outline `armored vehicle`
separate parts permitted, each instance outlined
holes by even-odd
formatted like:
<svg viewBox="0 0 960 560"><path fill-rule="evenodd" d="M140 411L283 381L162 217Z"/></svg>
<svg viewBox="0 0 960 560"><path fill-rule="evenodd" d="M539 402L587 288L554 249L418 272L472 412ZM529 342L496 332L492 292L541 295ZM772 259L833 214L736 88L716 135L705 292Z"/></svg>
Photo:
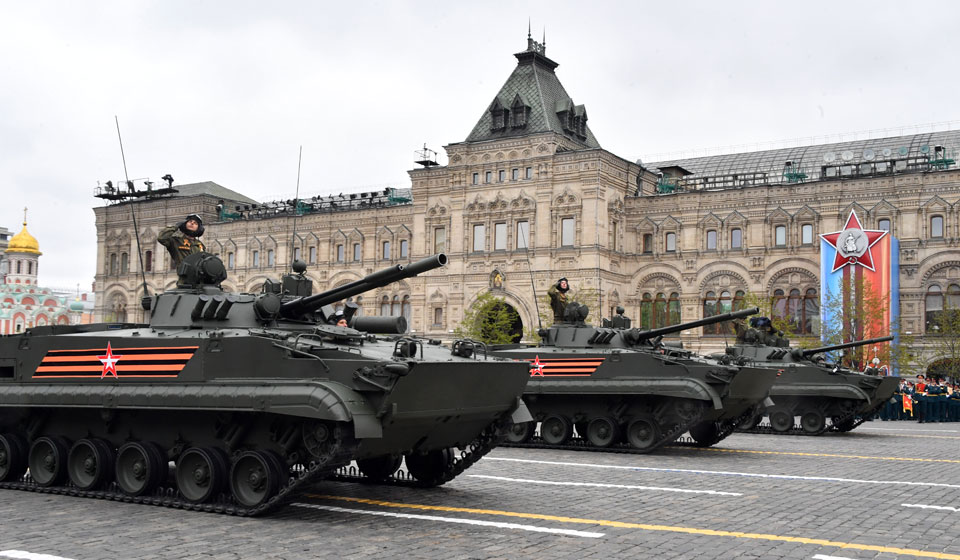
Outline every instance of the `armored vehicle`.
<svg viewBox="0 0 960 560"><path fill-rule="evenodd" d="M747 412L766 398L777 373L768 369L724 364L663 343L662 336L691 328L727 321L757 313L756 308L651 330L629 329L629 320L621 315L605 322L605 327L593 327L584 322L588 312L585 306L571 302L566 308L563 321L540 331L541 343L535 347L508 346L491 349L494 355L529 361L534 366L524 394L524 400L534 418L531 422L515 424L507 438L507 443L601 448L630 446L635 452L648 452L674 441L689 430L697 444L709 446L729 435ZM539 423L539 440L534 438Z"/></svg>
<svg viewBox="0 0 960 560"><path fill-rule="evenodd" d="M738 331L738 343L713 357L725 363L774 368L780 373L770 392L774 406L758 406L751 417L741 424L740 429L778 433L796 433L817 435L829 430L843 432L850 431L868 419L891 398L899 383L899 377L871 375L854 371L826 361L823 357L824 353L860 346L890 341L892 336L883 337L809 349L789 348L789 341L776 333L769 332L769 319L757 317L751 320L752 327ZM769 417L769 423L760 425L764 416ZM799 424L795 425L795 417L799 417Z"/></svg>
<svg viewBox="0 0 960 560"><path fill-rule="evenodd" d="M407 471L419 486L443 485L498 444L513 420L529 420L520 397L529 376L528 363L452 355L449 348L400 334L407 329L402 317L357 317L355 304L346 306L348 327L326 324L334 314L332 303L444 265L445 254L379 271L347 285L314 295L302 262L278 282L266 281L261 294L227 293L218 287L227 276L222 261L212 254L189 255L178 267L178 288L142 300L149 324L105 324L40 327L0 339L0 483L3 487L109 498L242 515L264 514L285 502L312 481L324 479L354 460L369 478L389 479L405 458ZM394 336L380 336L363 331L394 331Z"/></svg>

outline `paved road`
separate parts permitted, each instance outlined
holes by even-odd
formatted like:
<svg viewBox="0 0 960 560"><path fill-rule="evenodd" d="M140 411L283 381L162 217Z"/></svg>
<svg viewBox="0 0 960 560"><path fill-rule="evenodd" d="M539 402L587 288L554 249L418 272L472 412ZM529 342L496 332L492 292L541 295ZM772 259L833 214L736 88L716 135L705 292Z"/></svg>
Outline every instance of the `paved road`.
<svg viewBox="0 0 960 560"><path fill-rule="evenodd" d="M328 482L269 518L244 519L111 502L6 491L0 501L0 559L57 557L81 560L116 558L238 559L363 558L433 559L542 558L553 560L595 558L742 558L785 559L946 558L960 560L960 424L924 424L874 421L849 434L809 437L735 434L713 449L671 447L651 456L499 448L456 480L439 489L425 490Z"/></svg>

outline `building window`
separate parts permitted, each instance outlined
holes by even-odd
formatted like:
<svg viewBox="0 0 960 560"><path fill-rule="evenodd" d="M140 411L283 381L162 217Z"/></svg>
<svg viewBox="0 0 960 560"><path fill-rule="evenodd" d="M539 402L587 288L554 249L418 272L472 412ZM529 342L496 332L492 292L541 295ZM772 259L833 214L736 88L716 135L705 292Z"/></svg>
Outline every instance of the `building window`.
<svg viewBox="0 0 960 560"><path fill-rule="evenodd" d="M574 246L575 234L575 218L563 218L561 221L561 247L570 247Z"/></svg>
<svg viewBox="0 0 960 560"><path fill-rule="evenodd" d="M618 245L619 233L619 223L616 221L611 221L611 233L612 237L611 242L611 250L618 251L619 247Z"/></svg>
<svg viewBox="0 0 960 560"><path fill-rule="evenodd" d="M931 238L941 238L944 236L943 217L941 216L931 216Z"/></svg>
<svg viewBox="0 0 960 560"><path fill-rule="evenodd" d="M504 170L499 170L498 173L498 182L505 182L506 180L506 171Z"/></svg>
<svg viewBox="0 0 960 560"><path fill-rule="evenodd" d="M730 243L731 249L738 249L742 248L742 230L738 228L731 229L731 241Z"/></svg>
<svg viewBox="0 0 960 560"><path fill-rule="evenodd" d="M380 316L390 316L390 301L388 296L384 295L381 300L380 309Z"/></svg>
<svg viewBox="0 0 960 560"><path fill-rule="evenodd" d="M234 253L232 252L228 252L227 255L227 268L229 269L233 269L235 265L234 257Z"/></svg>
<svg viewBox="0 0 960 560"><path fill-rule="evenodd" d="M432 328L442 328L443 324L443 308L434 308L433 313L433 321Z"/></svg>
<svg viewBox="0 0 960 560"><path fill-rule="evenodd" d="M482 252L484 249L485 225L481 224L477 224L473 226L473 252Z"/></svg>
<svg viewBox="0 0 960 560"><path fill-rule="evenodd" d="M260 254L258 250L254 250L252 254L253 266L254 267L259 267L260 265Z"/></svg>
<svg viewBox="0 0 960 560"><path fill-rule="evenodd" d="M382 257L384 260L388 260L391 258L390 255L390 241L384 241L382 244Z"/></svg>
<svg viewBox="0 0 960 560"><path fill-rule="evenodd" d="M715 251L717 248L717 230L708 230L706 238L706 246L707 250L711 251Z"/></svg>
<svg viewBox="0 0 960 560"><path fill-rule="evenodd" d="M401 311L400 304L400 300L399 296L395 295L392 299L391 304L391 316L399 316Z"/></svg>
<svg viewBox="0 0 960 560"><path fill-rule="evenodd" d="M801 243L804 245L813 245L813 226L810 224L803 224L801 227Z"/></svg>
<svg viewBox="0 0 960 560"><path fill-rule="evenodd" d="M472 184L474 185L478 185L479 183L479 174L478 172L474 172L473 174L472 172Z"/></svg>
<svg viewBox="0 0 960 560"><path fill-rule="evenodd" d="M643 233L642 236L642 253L647 254L651 254L653 251L653 233Z"/></svg>
<svg viewBox="0 0 960 560"><path fill-rule="evenodd" d="M336 247L336 261L340 263L344 262L345 256L344 245L338 244Z"/></svg>
<svg viewBox="0 0 960 560"><path fill-rule="evenodd" d="M786 226L780 225L775 227L775 245L778 247L782 247L786 245Z"/></svg>
<svg viewBox="0 0 960 560"><path fill-rule="evenodd" d="M153 268L153 251L148 249L145 253L144 262L144 268L145 272L151 272Z"/></svg>
<svg viewBox="0 0 960 560"><path fill-rule="evenodd" d="M881 230L886 231L890 231L891 227L891 221L888 219L881 219L879 220L878 221L878 229Z"/></svg>
<svg viewBox="0 0 960 560"><path fill-rule="evenodd" d="M953 317L945 317L944 314L951 314L960 313L960 284L950 284L945 295L939 285L934 284L928 288L925 299L925 314L926 332L930 334L938 334L941 330L945 321L952 321Z"/></svg>
<svg viewBox="0 0 960 560"><path fill-rule="evenodd" d="M511 172L511 180L516 181L519 179L519 168L513 168Z"/></svg>
<svg viewBox="0 0 960 560"><path fill-rule="evenodd" d="M32 262L28 262L28 275L32 275L33 273L33 262L31 261ZM126 272L125 267L121 267L124 273ZM121 256L126 257L126 253L125 253ZM123 259L122 262L123 262L127 259Z"/></svg>
<svg viewBox="0 0 960 560"><path fill-rule="evenodd" d="M404 295L401 304L401 309L400 314L405 318L407 325L408 332L412 323L412 309L409 295Z"/></svg>
<svg viewBox="0 0 960 560"><path fill-rule="evenodd" d="M741 290L737 290L733 295L728 291L724 290L719 293L719 295L712 291L706 292L703 301L703 318L724 314L743 309L745 304L744 302L745 292ZM734 334L733 322L727 321L704 326L703 331L703 335L730 335Z"/></svg>
<svg viewBox="0 0 960 560"><path fill-rule="evenodd" d="M666 252L676 252L676 233L672 232L666 234L665 242L666 244Z"/></svg>
<svg viewBox="0 0 960 560"><path fill-rule="evenodd" d="M445 228L434 228L434 253L444 253L446 250L446 243Z"/></svg>
<svg viewBox="0 0 960 560"><path fill-rule="evenodd" d="M359 243L354 243L353 246L353 261L358 263L361 259L361 244Z"/></svg>
<svg viewBox="0 0 960 560"><path fill-rule="evenodd" d="M507 244L507 223L495 223L495 229L494 250L506 250Z"/></svg>
<svg viewBox="0 0 960 560"><path fill-rule="evenodd" d="M316 263L317 252L317 248L315 246L311 246L308 250L309 262L310 264Z"/></svg>
<svg viewBox="0 0 960 560"><path fill-rule="evenodd" d="M485 171L485 183L487 183L488 184L492 182L492 173L491 171L487 171L486 173Z"/></svg>
<svg viewBox="0 0 960 560"><path fill-rule="evenodd" d="M275 252L272 248L267 251L267 266L272 268L275 264Z"/></svg>
<svg viewBox="0 0 960 560"><path fill-rule="evenodd" d="M517 228L516 249L527 249L529 246L529 221L517 221Z"/></svg>
<svg viewBox="0 0 960 560"><path fill-rule="evenodd" d="M680 323L680 313L679 294L673 291L668 298L663 292L656 294L656 297L649 293L644 293L642 297L640 308L641 308L640 314L641 328L646 329L656 328L678 324Z"/></svg>
<svg viewBox="0 0 960 560"><path fill-rule="evenodd" d="M294 251L294 260L301 260L301 248L295 246Z"/></svg>
<svg viewBox="0 0 960 560"><path fill-rule="evenodd" d="M525 179L532 179L532 167L526 167L525 170Z"/></svg>
<svg viewBox="0 0 960 560"><path fill-rule="evenodd" d="M118 261L116 253L110 253L110 274L115 276L118 272ZM17 261L17 274L21 274L21 261Z"/></svg>
<svg viewBox="0 0 960 560"><path fill-rule="evenodd" d="M400 258L407 258L408 256L408 240L401 240L400 243Z"/></svg>
<svg viewBox="0 0 960 560"><path fill-rule="evenodd" d="M789 294L782 289L778 289L774 291L772 303L773 315L788 322L795 333L800 334L812 334L819 331L819 302L816 289L810 288L803 292L797 288L790 288Z"/></svg>

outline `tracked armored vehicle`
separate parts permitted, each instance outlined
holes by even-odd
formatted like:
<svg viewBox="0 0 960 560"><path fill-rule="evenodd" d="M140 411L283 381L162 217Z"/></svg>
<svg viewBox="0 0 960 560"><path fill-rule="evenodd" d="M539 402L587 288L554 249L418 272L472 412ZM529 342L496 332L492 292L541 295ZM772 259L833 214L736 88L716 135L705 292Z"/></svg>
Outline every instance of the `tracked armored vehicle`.
<svg viewBox="0 0 960 560"><path fill-rule="evenodd" d="M419 486L437 486L453 478L495 446L514 420L528 420L520 396L530 374L526 363L452 355L449 348L400 334L406 329L403 318L347 316L353 328L326 324L334 312L332 304L368 290L442 266L447 260L443 254L382 270L350 284L313 295L302 262L279 282L267 282L260 294L227 294L218 287L227 275L222 262L214 255L200 253L188 256L178 267L178 288L143 300L149 324L106 324L40 327L0 339L0 485L10 488L109 498L251 516L271 511L315 481L322 480L355 460L368 479L388 480L405 459L407 471ZM365 331L389 331L396 334L382 337Z"/></svg>
<svg viewBox="0 0 960 560"><path fill-rule="evenodd" d="M782 434L793 433L817 436L827 431L847 432L869 419L891 398L899 383L899 377L870 375L850 370L828 362L822 358L824 353L893 340L892 336L883 337L809 349L789 348L789 341L781 336L771 337L752 328L738 333L738 344L727 348L725 353L713 356L725 363L774 368L780 373L771 390L772 406L758 406L751 416L739 426L740 430ZM762 423L764 416L768 417L768 423ZM799 416L799 424L794 423Z"/></svg>
<svg viewBox="0 0 960 560"><path fill-rule="evenodd" d="M565 311L565 321L540 331L542 342L537 347L502 346L491 349L494 355L528 361L533 364L531 379L524 393L524 400L534 418L531 422L515 424L507 438L509 444L603 449L618 446L642 453L649 452L676 440L688 430L699 445L713 445L731 433L745 414L766 399L777 373L768 369L724 364L663 343L662 336L691 328L727 321L757 313L756 308L646 331L629 328L629 320L621 315L599 328L585 324L586 307L573 302ZM534 437L539 423L539 438Z"/></svg>

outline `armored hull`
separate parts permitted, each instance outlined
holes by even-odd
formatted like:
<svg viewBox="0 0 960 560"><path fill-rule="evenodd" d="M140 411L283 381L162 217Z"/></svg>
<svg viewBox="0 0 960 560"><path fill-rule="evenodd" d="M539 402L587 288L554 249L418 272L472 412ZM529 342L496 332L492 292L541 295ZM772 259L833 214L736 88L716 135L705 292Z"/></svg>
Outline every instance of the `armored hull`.
<svg viewBox="0 0 960 560"><path fill-rule="evenodd" d="M739 422L766 398L777 373L767 369L723 364L679 349L650 342L645 333L615 328L597 328L582 323L558 324L542 333L545 342L539 347L494 348L493 354L533 364L531 378L524 393L524 400L534 418L533 422L515 425L507 440L514 445L532 442L539 424L539 443L561 447L575 440L595 449L628 444L635 452L648 452L674 441L688 430L699 445L713 445L731 433ZM690 327L682 324L677 330Z"/></svg>
<svg viewBox="0 0 960 560"><path fill-rule="evenodd" d="M741 425L741 430L759 430L777 433L800 433L810 435L818 435L828 431L848 432L872 417L893 395L899 383L899 377L867 375L820 361L809 360L810 351L762 345L740 344L727 349L727 355L732 362L776 369L780 375L770 391L774 406L760 406L752 417ZM761 423L764 416L768 417L767 423Z"/></svg>
<svg viewBox="0 0 960 560"><path fill-rule="evenodd" d="M207 283L157 295L148 302L151 324L43 327L0 339L0 481L6 487L85 495L113 495L129 500L246 515L262 514L285 502L308 483L330 477L354 460L368 477L387 481L405 459L407 470L420 486L435 486L451 479L497 444L513 421L529 419L519 398L529 376L526 363L452 355L449 348L401 335L377 336L353 328L326 325L312 317L312 305L285 313L283 305L305 299L271 294L225 294ZM414 264L408 275L424 270Z"/></svg>

